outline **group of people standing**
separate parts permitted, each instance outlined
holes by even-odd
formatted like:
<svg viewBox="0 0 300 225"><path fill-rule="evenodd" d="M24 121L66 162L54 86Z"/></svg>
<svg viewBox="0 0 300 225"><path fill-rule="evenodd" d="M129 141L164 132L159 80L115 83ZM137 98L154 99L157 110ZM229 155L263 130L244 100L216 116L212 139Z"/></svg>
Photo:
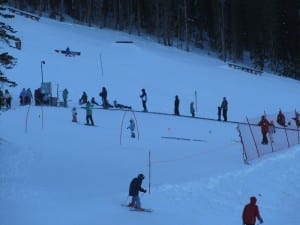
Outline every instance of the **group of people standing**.
<svg viewBox="0 0 300 225"><path fill-rule="evenodd" d="M223 97L223 99L220 106L218 106L218 120L221 121L221 115L223 116L223 120L226 121L227 121L228 103L228 102L226 98L227 97ZM174 105L174 115L180 116L179 108L180 102L178 95L175 96ZM195 110L194 103L195 102L191 101L190 106L190 112L192 117L195 117Z"/></svg>
<svg viewBox="0 0 300 225"><path fill-rule="evenodd" d="M33 96L30 88L25 89L24 87L20 93L19 97L20 101L20 105L30 105L33 98Z"/></svg>
<svg viewBox="0 0 300 225"><path fill-rule="evenodd" d="M272 144L274 141L274 137L273 137L276 132L275 125L272 119L270 122L265 115L262 115L260 120L257 125L261 127L262 139L261 144L266 145L269 143L268 136L268 134L271 142ZM291 122L286 123L286 118L284 114L280 109L277 115L276 120L276 121L279 125L283 127L287 127L291 125ZM295 117L291 118L294 120L297 127L300 127L300 117L299 113L295 112Z"/></svg>
<svg viewBox="0 0 300 225"><path fill-rule="evenodd" d="M101 105L97 103L94 97L91 98L91 102L89 102L93 105L101 106L106 109L110 108L131 109L132 109L132 107L118 103L115 99L112 106L108 100L108 93L106 87L102 87L102 89L99 94L102 100L102 104ZM223 120L227 122L228 102L226 98L227 97L223 97L221 104L218 108L218 120L221 120L221 113L223 116ZM144 112L148 112L147 103L148 98L146 90L143 87L139 96L141 98L142 104L142 111ZM178 96L178 95L175 96L174 105L174 115L179 116L180 116L180 100ZM84 90L81 97L79 100L79 104L81 105L89 103L87 94ZM192 117L195 117L195 110L194 103L195 102L191 101L190 106L190 112Z"/></svg>

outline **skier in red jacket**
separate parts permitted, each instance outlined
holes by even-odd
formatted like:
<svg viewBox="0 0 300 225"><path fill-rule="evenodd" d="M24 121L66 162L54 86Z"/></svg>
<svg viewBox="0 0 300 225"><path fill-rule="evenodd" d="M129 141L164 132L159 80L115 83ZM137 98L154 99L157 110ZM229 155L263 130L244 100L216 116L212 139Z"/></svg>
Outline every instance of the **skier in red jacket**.
<svg viewBox="0 0 300 225"><path fill-rule="evenodd" d="M256 219L257 218L261 224L262 222L263 224L263 220L261 216L260 215L258 206L256 205L256 201L257 201L256 197L252 196L250 199L250 203L247 204L244 208L242 216L243 222L244 225L255 225Z"/></svg>
<svg viewBox="0 0 300 225"><path fill-rule="evenodd" d="M267 133L269 132L269 128L270 124L269 122L264 115L261 118L260 122L257 124L261 127L262 137L262 141L261 143L265 145L269 143L268 142Z"/></svg>

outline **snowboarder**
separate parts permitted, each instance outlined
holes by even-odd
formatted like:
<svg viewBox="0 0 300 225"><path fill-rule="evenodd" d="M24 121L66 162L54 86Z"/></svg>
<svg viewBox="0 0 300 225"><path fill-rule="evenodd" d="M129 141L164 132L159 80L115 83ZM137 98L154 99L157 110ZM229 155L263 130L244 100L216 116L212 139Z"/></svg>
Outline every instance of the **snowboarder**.
<svg viewBox="0 0 300 225"><path fill-rule="evenodd" d="M82 105L87 103L87 99L88 99L87 95L85 91L83 91L82 95L79 101L79 104Z"/></svg>
<svg viewBox="0 0 300 225"><path fill-rule="evenodd" d="M86 124L84 125L89 125L94 126L94 122L92 117L93 105L88 101L85 108L86 108Z"/></svg>
<svg viewBox="0 0 300 225"><path fill-rule="evenodd" d="M180 115L179 111L179 107L180 101L177 95L175 96L174 105L174 114L178 116Z"/></svg>
<svg viewBox="0 0 300 225"><path fill-rule="evenodd" d="M270 121L269 130L269 134L271 143L275 142L274 141L274 135L276 132L275 126L273 120Z"/></svg>
<svg viewBox="0 0 300 225"><path fill-rule="evenodd" d="M142 95L141 93L140 97L142 100L143 112L148 112L146 104L147 102L147 94L145 90L145 89L140 90L142 91Z"/></svg>
<svg viewBox="0 0 300 225"><path fill-rule="evenodd" d="M77 119L77 112L75 107L73 107L72 110L72 122L78 123L76 122L78 122Z"/></svg>
<svg viewBox="0 0 300 225"><path fill-rule="evenodd" d="M68 91L66 87L63 91L62 96L63 94L63 99L64 103L63 103L65 108L66 107L67 107L68 93Z"/></svg>
<svg viewBox="0 0 300 225"><path fill-rule="evenodd" d="M132 200L131 201L128 205L129 207L133 207L137 210L143 211L145 209L141 208L141 204L139 196L139 192L147 193L146 192L146 190L141 187L142 183L142 182L145 177L143 174L139 174L137 177L133 178L131 182L130 181L129 192L129 196L132 196Z"/></svg>
<svg viewBox="0 0 300 225"><path fill-rule="evenodd" d="M195 111L194 104L193 100L190 104L190 112L193 118L194 116L195 118Z"/></svg>
<svg viewBox="0 0 300 225"><path fill-rule="evenodd" d="M115 108L120 108L121 109L125 108L128 109L132 109L132 107L131 106L127 106L119 103L115 100L113 102Z"/></svg>
<svg viewBox="0 0 300 225"><path fill-rule="evenodd" d="M130 129L132 139L133 138L135 138L135 124L133 119L130 119L129 123L129 127L128 125L127 129Z"/></svg>
<svg viewBox="0 0 300 225"><path fill-rule="evenodd" d="M285 116L282 112L280 109L277 115L277 123L282 126L285 127L286 127L286 121Z"/></svg>
<svg viewBox="0 0 300 225"><path fill-rule="evenodd" d="M260 117L262 118L261 119L259 123L257 124L261 127L262 137L262 142L260 142L264 145L267 145L268 143L267 134L269 131L269 127L270 123L269 122L264 115Z"/></svg>
<svg viewBox="0 0 300 225"><path fill-rule="evenodd" d="M228 107L228 102L226 98L227 97L223 97L223 99L221 105L222 113L224 121L227 121L227 117Z"/></svg>
<svg viewBox="0 0 300 225"><path fill-rule="evenodd" d="M71 56L71 52L69 46L68 46L65 51L65 56Z"/></svg>
<svg viewBox="0 0 300 225"><path fill-rule="evenodd" d="M256 204L257 200L256 197L252 196L251 198L250 196L250 203L249 203L244 207L242 215L243 225L255 225L256 219L256 218L261 222L259 223L263 223L263 220L261 216L260 215L258 206Z"/></svg>

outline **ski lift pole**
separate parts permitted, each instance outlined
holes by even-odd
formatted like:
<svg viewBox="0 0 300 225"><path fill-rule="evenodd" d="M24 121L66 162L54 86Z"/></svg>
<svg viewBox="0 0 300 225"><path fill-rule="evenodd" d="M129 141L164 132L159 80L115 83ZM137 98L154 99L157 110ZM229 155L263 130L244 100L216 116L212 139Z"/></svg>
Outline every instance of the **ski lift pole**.
<svg viewBox="0 0 300 225"><path fill-rule="evenodd" d="M149 170L149 195L151 192L151 153L150 150L148 155L149 155L148 159L149 157L149 164L148 162Z"/></svg>
<svg viewBox="0 0 300 225"><path fill-rule="evenodd" d="M45 62L43 59L41 62L41 71L42 85L44 82L44 78L43 80L44 77L43 66L45 63Z"/></svg>
<svg viewBox="0 0 300 225"><path fill-rule="evenodd" d="M198 112L197 105L197 91L195 91L195 106L196 112Z"/></svg>

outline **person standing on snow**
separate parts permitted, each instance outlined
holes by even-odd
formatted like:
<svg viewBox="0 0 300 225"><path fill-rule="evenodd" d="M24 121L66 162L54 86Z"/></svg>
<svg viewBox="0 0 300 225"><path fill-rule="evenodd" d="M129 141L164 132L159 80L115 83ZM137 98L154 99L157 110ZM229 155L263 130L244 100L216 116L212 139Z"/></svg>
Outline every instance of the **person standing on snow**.
<svg viewBox="0 0 300 225"><path fill-rule="evenodd" d="M250 203L249 203L244 207L242 215L243 225L255 225L256 219L256 218L261 222L259 223L263 223L263 220L261 216L260 215L258 206L256 205L256 201L257 201L256 197L252 196L251 198L250 196Z"/></svg>
<svg viewBox="0 0 300 225"><path fill-rule="evenodd" d="M30 106L31 102L32 98L33 100L33 96L30 88L29 87L26 91L25 102L26 106L28 103Z"/></svg>
<svg viewBox="0 0 300 225"><path fill-rule="evenodd" d="M75 107L73 107L72 110L72 122L78 123L76 122L78 122L77 119L77 112Z"/></svg>
<svg viewBox="0 0 300 225"><path fill-rule="evenodd" d="M89 125L94 126L94 122L92 117L93 105L88 101L86 105L86 124L84 125Z"/></svg>
<svg viewBox="0 0 300 225"><path fill-rule="evenodd" d="M142 99L143 111L144 112L148 112L146 104L147 100L147 94L145 90L145 89L140 90L142 91L142 95L141 93L140 98Z"/></svg>
<svg viewBox="0 0 300 225"><path fill-rule="evenodd" d="M269 134L271 143L275 142L274 141L274 135L276 132L275 126L273 120L271 120L269 126Z"/></svg>
<svg viewBox="0 0 300 225"><path fill-rule="evenodd" d="M193 118L194 116L195 118L195 111L194 104L193 100L190 104L190 112Z"/></svg>
<svg viewBox="0 0 300 225"><path fill-rule="evenodd" d="M221 105L222 112L224 121L227 121L227 117L228 107L228 102L226 98L227 97L223 97L223 99Z"/></svg>
<svg viewBox="0 0 300 225"><path fill-rule="evenodd" d="M130 121L130 123L128 127L126 128L129 129L130 129L131 133L131 137L134 138L135 138L135 124L133 119L130 119L129 123Z"/></svg>
<svg viewBox="0 0 300 225"><path fill-rule="evenodd" d="M286 121L285 116L280 109L277 115L277 120L276 120L278 124L284 127L286 127Z"/></svg>
<svg viewBox="0 0 300 225"><path fill-rule="evenodd" d="M5 104L7 109L10 109L11 107L11 100L12 98L8 90L6 89L4 94Z"/></svg>
<svg viewBox="0 0 300 225"><path fill-rule="evenodd" d="M174 115L180 116L178 115L180 115L179 111L179 107L180 101L178 96L176 94L174 102Z"/></svg>
<svg viewBox="0 0 300 225"><path fill-rule="evenodd" d="M129 196L132 196L132 200L131 201L128 205L128 207L134 207L135 209L143 211L143 208L141 208L141 204L139 196L139 192L147 193L146 192L146 190L141 187L142 183L142 182L145 177L143 174L139 174L137 177L133 178L131 182L130 181L129 192Z"/></svg>
<svg viewBox="0 0 300 225"><path fill-rule="evenodd" d="M64 107L67 107L68 93L68 91L66 87L63 91L62 95L63 97Z"/></svg>
<svg viewBox="0 0 300 225"><path fill-rule="evenodd" d="M26 103L25 99L27 94L26 90L27 89L23 88L19 96L20 100L20 105L25 105Z"/></svg>
<svg viewBox="0 0 300 225"><path fill-rule="evenodd" d="M87 103L88 97L85 91L84 90L80 99L79 98L79 103L80 105L85 104Z"/></svg>
<svg viewBox="0 0 300 225"><path fill-rule="evenodd" d="M102 104L103 108L108 109L110 107L112 107L109 103L107 98L108 94L106 87L104 87L103 85L102 90L99 94L99 95L102 99Z"/></svg>
<svg viewBox="0 0 300 225"><path fill-rule="evenodd" d="M269 122L264 115L260 117L262 118L261 119L259 123L257 124L261 127L262 137L262 142L260 142L264 145L267 145L268 143L267 133L269 132L269 128L270 124Z"/></svg>

